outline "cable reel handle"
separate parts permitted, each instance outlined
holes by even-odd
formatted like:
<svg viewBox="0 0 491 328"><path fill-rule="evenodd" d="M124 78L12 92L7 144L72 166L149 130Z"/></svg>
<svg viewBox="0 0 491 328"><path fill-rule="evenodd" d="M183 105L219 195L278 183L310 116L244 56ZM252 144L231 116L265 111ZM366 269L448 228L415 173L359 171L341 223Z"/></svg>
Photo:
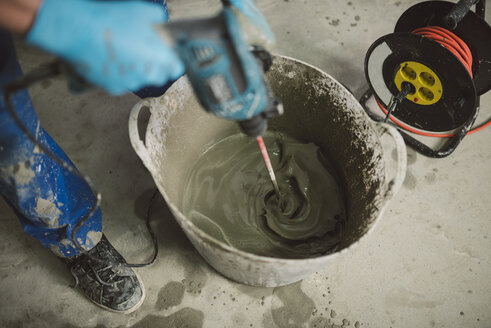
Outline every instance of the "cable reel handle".
<svg viewBox="0 0 491 328"><path fill-rule="evenodd" d="M453 30L457 27L458 23L465 17L465 15L471 10L469 9L480 0L461 0L456 3L448 13L443 19L443 22L446 28Z"/></svg>

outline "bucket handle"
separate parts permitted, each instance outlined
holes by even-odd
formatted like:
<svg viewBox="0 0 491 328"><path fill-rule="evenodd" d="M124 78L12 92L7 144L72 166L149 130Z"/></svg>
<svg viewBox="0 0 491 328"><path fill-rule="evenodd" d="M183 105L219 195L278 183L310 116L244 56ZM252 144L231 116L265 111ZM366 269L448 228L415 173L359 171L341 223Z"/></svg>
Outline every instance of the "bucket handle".
<svg viewBox="0 0 491 328"><path fill-rule="evenodd" d="M129 122L129 135L131 144L135 151L149 171L152 173L155 172L155 166L153 161L147 148L142 140L141 141L138 125L138 121L140 112L142 108L147 107L151 107L150 99L142 99L134 105L130 113Z"/></svg>
<svg viewBox="0 0 491 328"><path fill-rule="evenodd" d="M402 137L395 127L393 127L388 124L379 122L375 122L379 136L383 136L384 134L388 134L392 139L393 143L394 143L397 156L396 160L397 164L395 172L393 176L388 183L388 187L385 195L385 199L388 200L394 196L400 189L405 179L406 172L407 168L407 153L405 143Z"/></svg>

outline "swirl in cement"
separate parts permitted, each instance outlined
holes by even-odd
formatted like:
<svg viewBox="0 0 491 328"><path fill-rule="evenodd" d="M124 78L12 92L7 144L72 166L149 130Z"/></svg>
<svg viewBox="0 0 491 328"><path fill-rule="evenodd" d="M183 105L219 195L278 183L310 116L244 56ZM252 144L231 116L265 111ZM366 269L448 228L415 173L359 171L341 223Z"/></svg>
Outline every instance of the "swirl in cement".
<svg viewBox="0 0 491 328"><path fill-rule="evenodd" d="M193 169L185 187L182 207L184 213L193 223L213 237L238 249L259 255L282 258L305 258L333 252L340 241L345 220L345 205L342 190L331 166L314 143L302 143L278 133L267 132L264 136L279 185L281 193L280 200L276 195L255 140L240 134L228 137L218 142L201 155Z"/></svg>

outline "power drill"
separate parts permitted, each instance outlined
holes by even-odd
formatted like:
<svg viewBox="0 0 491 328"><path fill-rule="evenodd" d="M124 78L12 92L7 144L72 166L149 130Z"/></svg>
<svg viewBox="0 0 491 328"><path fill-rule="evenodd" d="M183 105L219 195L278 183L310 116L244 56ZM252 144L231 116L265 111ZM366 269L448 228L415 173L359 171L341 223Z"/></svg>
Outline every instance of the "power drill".
<svg viewBox="0 0 491 328"><path fill-rule="evenodd" d="M268 154L261 135L266 131L267 118L282 114L283 108L280 102L274 98L264 78L264 74L271 67L272 61L270 54L264 49L257 47L251 49L242 35L239 19L227 0L223 0L224 8L216 17L167 23L159 27L163 35L173 46L186 66L186 72L197 97L204 109L220 117L238 121L241 130L247 135L256 138L277 195L280 197L280 192ZM79 227L91 217L100 206L101 196L89 178L81 173L65 160L54 154L50 149L43 145L29 132L15 112L10 99L12 94L38 81L63 74L69 77L68 81L72 91L83 91L92 87L84 78L77 74L69 64L59 59L57 59L47 65L41 67L4 87L4 93L8 110L19 127L40 149L68 171L84 180L94 192L97 200L73 231L71 237L74 244L78 245L74 238L75 233Z"/></svg>
<svg viewBox="0 0 491 328"><path fill-rule="evenodd" d="M187 75L197 97L204 109L217 116L237 121L241 129L246 135L257 138L263 134L266 129L268 118L282 114L283 108L280 102L274 98L264 78L264 74L270 67L272 63L271 55L265 49L258 47L251 48L246 42L241 29L240 18L241 13L236 11L227 1L223 1L224 6L221 12L214 17L180 21L163 24L160 29L162 35L174 48L185 65Z"/></svg>

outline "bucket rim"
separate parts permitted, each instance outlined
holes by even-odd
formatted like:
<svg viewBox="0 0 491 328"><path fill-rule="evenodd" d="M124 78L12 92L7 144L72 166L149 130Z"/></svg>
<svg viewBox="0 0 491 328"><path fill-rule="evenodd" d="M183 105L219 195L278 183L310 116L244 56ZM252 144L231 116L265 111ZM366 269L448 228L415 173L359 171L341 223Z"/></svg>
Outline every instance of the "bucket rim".
<svg viewBox="0 0 491 328"><path fill-rule="evenodd" d="M367 231L350 245L340 250L327 254L314 257L302 258L282 258L259 255L241 250L216 239L205 232L198 227L179 210L175 204L170 201L168 196L163 187L156 183L157 179L154 176L153 170L149 168L150 173L159 191L163 197L185 234L190 233L194 234L196 239L202 244L207 244L215 249L238 256L246 260L264 263L273 263L277 264L282 263L286 265L295 264L303 264L325 262L347 252L357 245L373 232L381 217L384 213L388 203L395 193L386 195L382 194L381 204L377 216ZM360 113L365 119L372 133L377 137L377 141L381 144L380 135L376 130L375 125L363 109L360 103L350 91L342 84L329 74L315 66L298 59L273 53L273 62L275 57L285 59L292 62L306 66L318 72L323 76L327 77L330 82L334 82L346 95L346 97L351 99ZM182 75L169 89L180 87L183 84L189 84L187 75ZM135 105L133 109L139 106L149 99L142 99ZM386 179L383 184L388 187L388 182ZM165 96L166 92L161 97Z"/></svg>

